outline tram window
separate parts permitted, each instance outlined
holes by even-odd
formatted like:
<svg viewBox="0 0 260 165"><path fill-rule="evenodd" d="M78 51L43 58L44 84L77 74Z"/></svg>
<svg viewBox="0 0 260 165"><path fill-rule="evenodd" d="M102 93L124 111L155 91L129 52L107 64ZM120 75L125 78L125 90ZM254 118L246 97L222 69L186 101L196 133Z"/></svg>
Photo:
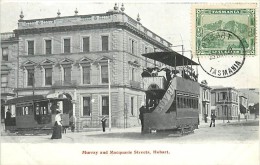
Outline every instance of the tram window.
<svg viewBox="0 0 260 165"><path fill-rule="evenodd" d="M183 98L184 101L183 104L184 105L183 108L186 108L186 98Z"/></svg>
<svg viewBox="0 0 260 165"><path fill-rule="evenodd" d="M16 112L17 116L22 116L22 107L16 107Z"/></svg>
<svg viewBox="0 0 260 165"><path fill-rule="evenodd" d="M181 104L182 102L181 107L181 108L185 108L185 98L180 98L182 99Z"/></svg>
<svg viewBox="0 0 260 165"><path fill-rule="evenodd" d="M36 115L39 115L40 113L40 107L37 106L36 109Z"/></svg>
<svg viewBox="0 0 260 165"><path fill-rule="evenodd" d="M47 107L43 107L43 114L48 114L48 112Z"/></svg>
<svg viewBox="0 0 260 165"><path fill-rule="evenodd" d="M177 97L177 107L180 108L180 99L181 98Z"/></svg>
<svg viewBox="0 0 260 165"><path fill-rule="evenodd" d="M193 99L191 97L191 108L194 108L193 103Z"/></svg>
<svg viewBox="0 0 260 165"><path fill-rule="evenodd" d="M30 106L28 108L28 115L33 115L33 108L34 107Z"/></svg>
<svg viewBox="0 0 260 165"><path fill-rule="evenodd" d="M29 109L30 108L26 107L24 109L25 114L24 112L24 115L28 115L29 113Z"/></svg>
<svg viewBox="0 0 260 165"><path fill-rule="evenodd" d="M41 107L40 112L41 115L45 114L44 113L44 107Z"/></svg>

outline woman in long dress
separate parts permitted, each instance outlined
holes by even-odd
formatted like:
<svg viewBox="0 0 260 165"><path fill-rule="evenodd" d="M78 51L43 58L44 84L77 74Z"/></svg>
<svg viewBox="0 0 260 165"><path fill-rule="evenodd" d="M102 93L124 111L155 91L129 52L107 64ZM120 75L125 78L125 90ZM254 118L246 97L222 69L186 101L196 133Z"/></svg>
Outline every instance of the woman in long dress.
<svg viewBox="0 0 260 165"><path fill-rule="evenodd" d="M55 117L55 122L53 130L53 133L51 139L61 139L62 137L62 130L61 117L60 110L57 110L57 113Z"/></svg>

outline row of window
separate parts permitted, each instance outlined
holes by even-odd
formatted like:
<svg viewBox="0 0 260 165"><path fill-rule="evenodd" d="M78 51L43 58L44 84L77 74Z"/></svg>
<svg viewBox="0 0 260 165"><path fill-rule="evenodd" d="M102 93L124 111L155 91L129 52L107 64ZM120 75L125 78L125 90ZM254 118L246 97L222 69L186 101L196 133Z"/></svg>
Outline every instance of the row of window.
<svg viewBox="0 0 260 165"><path fill-rule="evenodd" d="M85 84L90 84L91 82L91 78L90 74L91 70L90 66L82 66L82 83ZM44 84L45 86L52 85L53 83L53 73L52 75L53 69L51 68L44 68ZM71 83L72 77L71 73L72 69L71 67L63 67L63 82L66 83ZM35 83L35 70L33 69L27 69L27 86L33 86ZM108 65L106 64L102 64L101 67L101 83L108 83Z"/></svg>
<svg viewBox="0 0 260 165"><path fill-rule="evenodd" d="M232 101L230 100L235 101L237 102L238 100L238 95L236 93L232 92L220 92L219 94L218 92L218 98L217 96L218 100L219 101Z"/></svg>
<svg viewBox="0 0 260 165"><path fill-rule="evenodd" d="M92 112L91 105L91 97L83 97L83 110L82 115L85 116L91 116ZM101 104L101 115L109 115L109 97L107 96L102 96L101 101L102 101ZM133 116L135 115L135 107L136 109L135 105L136 105L135 97L130 97L130 106L129 108L125 107L125 108L130 110L130 115Z"/></svg>
<svg viewBox="0 0 260 165"><path fill-rule="evenodd" d="M83 111L82 115L85 116L91 116L92 112L91 105L91 97L83 97ZM109 97L107 96L102 96L101 111L101 115L109 115Z"/></svg>
<svg viewBox="0 0 260 165"><path fill-rule="evenodd" d="M192 108L197 109L198 107L198 100L197 98L193 98L187 97L178 96L177 99L177 107L180 108Z"/></svg>
<svg viewBox="0 0 260 165"><path fill-rule="evenodd" d="M71 39L72 38L63 38L62 43L62 53L71 53L72 48ZM51 39L44 39L44 54L53 54L53 49L52 51L53 44L53 40ZM90 52L90 37L82 37L82 47L80 51L83 52ZM129 53L136 55L137 55L138 51L137 45L137 41L133 39L130 38L129 41ZM101 50L104 51L108 51L109 49L109 36L101 36ZM28 55L34 55L35 53L35 41L33 40L27 40L27 49ZM146 46L145 45L143 54L144 53L152 52L153 51L152 48L149 48ZM4 49L3 52L4 50L7 54L8 49Z"/></svg>
<svg viewBox="0 0 260 165"><path fill-rule="evenodd" d="M219 107L217 110L217 115L220 116L238 116L239 113L238 108L237 106L228 107L227 105L221 105L221 110Z"/></svg>
<svg viewBox="0 0 260 165"><path fill-rule="evenodd" d="M71 53L72 48L71 39L70 37L66 38L63 38L62 43L62 53ZM53 54L53 40L51 39L44 39L44 50L45 50L44 54ZM82 52L90 52L90 37L82 37ZM101 36L101 50L104 51L108 51L109 49L109 37L107 36ZM35 53L35 41L33 40L27 40L27 49L28 55L34 55Z"/></svg>

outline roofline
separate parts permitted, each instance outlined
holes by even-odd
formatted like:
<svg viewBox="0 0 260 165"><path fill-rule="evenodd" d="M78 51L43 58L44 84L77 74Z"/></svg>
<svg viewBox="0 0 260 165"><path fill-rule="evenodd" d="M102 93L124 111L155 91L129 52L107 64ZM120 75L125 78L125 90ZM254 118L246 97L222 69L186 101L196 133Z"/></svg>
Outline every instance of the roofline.
<svg viewBox="0 0 260 165"><path fill-rule="evenodd" d="M17 29L13 31L18 35L35 34L40 33L44 33L69 31L84 30L95 29L100 28L98 29L111 28L117 28L119 27L127 30L134 33L140 37L145 39L152 44L156 45L159 48L165 50L171 51L171 49L169 47L158 41L149 36L148 36L139 30L135 28L131 27L132 26L127 23L123 22L112 22L108 23L101 23L93 24L75 25L51 27L32 28L28 29ZM79 28L74 28L77 27Z"/></svg>
<svg viewBox="0 0 260 165"><path fill-rule="evenodd" d="M44 20L52 20L61 19L68 18L83 17L92 16L107 15L120 14L124 15L128 17L137 23L141 24L141 23L137 21L125 13L120 11L118 12L109 11L105 13L92 14L84 15L75 15L71 16L55 17L45 18L37 19L33 19L23 20L25 19L21 20L22 19L18 20L18 23L21 22L39 21ZM172 43L168 41L159 35L155 33L151 30L142 25L144 29L146 29L150 31L152 33L158 36L166 42L167 42L168 45L172 45ZM14 30L18 30L20 29L16 29ZM32 29L34 28L29 28ZM124 21L123 23L125 23ZM61 25L60 27L62 27Z"/></svg>
<svg viewBox="0 0 260 165"><path fill-rule="evenodd" d="M214 90L224 90L222 89L226 90L231 89L237 91L239 91L233 87L225 87L217 88L211 87L213 91Z"/></svg>
<svg viewBox="0 0 260 165"><path fill-rule="evenodd" d="M204 84L199 83L201 87L202 86L205 87L209 89L211 89L213 88L209 86Z"/></svg>

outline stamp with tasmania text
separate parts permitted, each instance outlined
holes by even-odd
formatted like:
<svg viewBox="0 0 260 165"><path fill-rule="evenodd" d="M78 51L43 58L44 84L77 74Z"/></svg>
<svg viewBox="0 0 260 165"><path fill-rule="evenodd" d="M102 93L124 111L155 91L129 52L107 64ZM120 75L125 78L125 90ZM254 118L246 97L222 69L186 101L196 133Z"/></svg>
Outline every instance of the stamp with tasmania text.
<svg viewBox="0 0 260 165"><path fill-rule="evenodd" d="M197 55L199 63L204 71L210 75L214 77L221 78L229 77L233 75L238 72L243 65L245 60L246 56L250 55L251 56L256 54L255 48L256 42L256 6L253 4L231 4L211 5L206 4L202 5L193 5L193 12L192 16L193 26L192 30L193 34L192 38L193 40L193 51Z"/></svg>
<svg viewBox="0 0 260 165"><path fill-rule="evenodd" d="M220 54L231 55L235 54L238 55L243 55L243 47L245 48L246 54L253 55L255 54L255 29L256 31L255 22L255 9L229 9L227 8L221 9L215 8L217 9L196 9L196 55ZM236 34L237 38L233 36ZM239 37L240 41L236 39ZM234 35L229 34L233 33Z"/></svg>

